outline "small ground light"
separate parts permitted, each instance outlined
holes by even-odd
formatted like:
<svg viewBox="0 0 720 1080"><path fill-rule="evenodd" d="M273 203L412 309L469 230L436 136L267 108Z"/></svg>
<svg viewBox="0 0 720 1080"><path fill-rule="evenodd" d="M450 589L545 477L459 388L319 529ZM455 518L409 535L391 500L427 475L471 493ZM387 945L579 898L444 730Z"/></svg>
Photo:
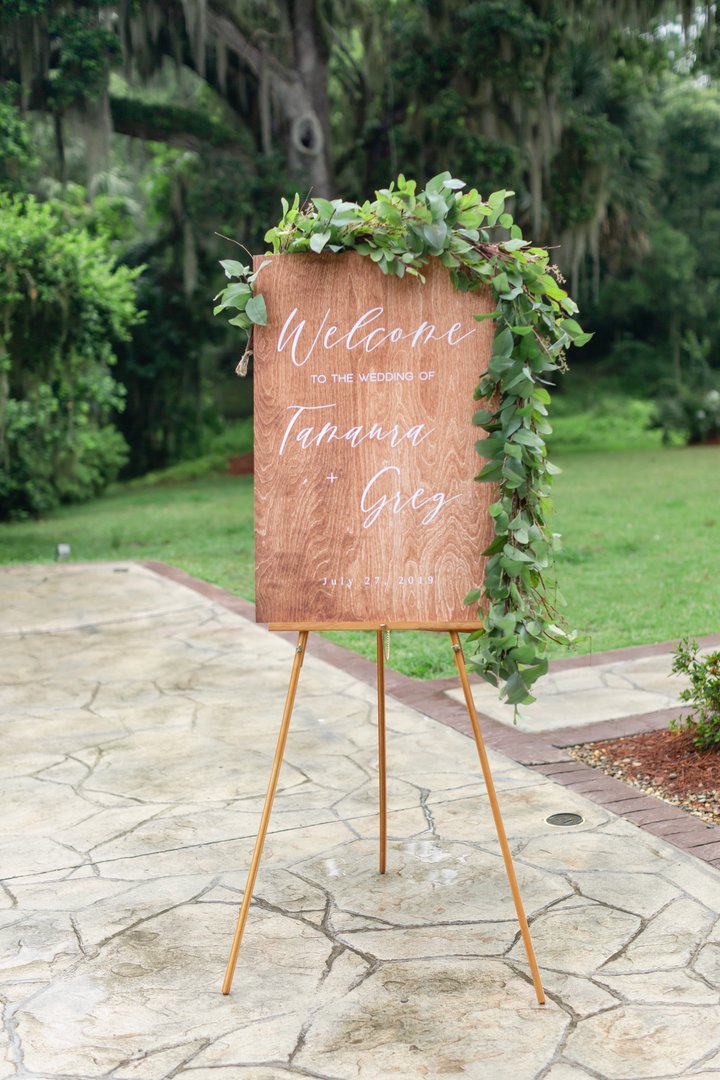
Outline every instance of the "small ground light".
<svg viewBox="0 0 720 1080"><path fill-rule="evenodd" d="M583 823L584 819L579 814L566 812L552 814L545 819L547 824L554 826L575 826Z"/></svg>
<svg viewBox="0 0 720 1080"><path fill-rule="evenodd" d="M70 559L71 555L71 546L66 543L59 543L56 545L55 556L56 561L66 561Z"/></svg>

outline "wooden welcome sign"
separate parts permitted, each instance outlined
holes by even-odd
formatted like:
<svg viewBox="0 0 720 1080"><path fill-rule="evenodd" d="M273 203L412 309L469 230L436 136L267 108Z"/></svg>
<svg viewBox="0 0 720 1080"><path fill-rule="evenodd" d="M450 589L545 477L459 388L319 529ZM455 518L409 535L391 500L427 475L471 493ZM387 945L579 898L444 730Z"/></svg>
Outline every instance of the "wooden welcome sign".
<svg viewBox="0 0 720 1080"><path fill-rule="evenodd" d="M379 872L386 873L387 837L386 739L383 629L448 629L538 1002L545 997L479 724L458 631L477 628L462 600L469 590L481 582L484 569L482 552L494 538L488 506L497 499L497 488L473 480L480 464L474 446L480 432L472 423L474 388L492 355L493 321L476 322L474 315L494 311L490 293L463 293L455 289L445 268L436 263L426 269L426 282L386 276L367 259L348 251L342 254L276 255L262 271L259 284L268 310L267 326L254 328L256 580L256 618L276 629L298 629L298 640L266 796L224 979L223 994L230 991L276 792L309 631L322 627L375 629L377 652L379 819Z"/></svg>
<svg viewBox="0 0 720 1080"><path fill-rule="evenodd" d="M271 258L258 279L268 309L268 325L254 329L256 585L257 621L296 627L342 626L439 629L476 627L462 598L482 581L483 552L494 536L488 506L498 497L494 487L472 479L482 465L473 445L484 433L472 425L473 390L492 353L493 321L477 322L472 316L495 309L489 292L462 293L453 287L448 271L437 262L426 269L426 282L386 276L372 262L351 252L338 255L281 255Z"/></svg>

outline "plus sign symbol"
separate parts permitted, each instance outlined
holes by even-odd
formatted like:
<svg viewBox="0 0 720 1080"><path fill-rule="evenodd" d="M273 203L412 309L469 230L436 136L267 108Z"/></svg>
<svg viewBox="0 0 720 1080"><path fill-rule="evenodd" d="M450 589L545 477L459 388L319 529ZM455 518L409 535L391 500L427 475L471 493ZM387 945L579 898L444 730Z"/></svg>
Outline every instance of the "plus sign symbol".
<svg viewBox="0 0 720 1080"><path fill-rule="evenodd" d="M333 473L332 469L331 472L326 478L326 480L331 481L329 482L333 483L339 478Z"/></svg>

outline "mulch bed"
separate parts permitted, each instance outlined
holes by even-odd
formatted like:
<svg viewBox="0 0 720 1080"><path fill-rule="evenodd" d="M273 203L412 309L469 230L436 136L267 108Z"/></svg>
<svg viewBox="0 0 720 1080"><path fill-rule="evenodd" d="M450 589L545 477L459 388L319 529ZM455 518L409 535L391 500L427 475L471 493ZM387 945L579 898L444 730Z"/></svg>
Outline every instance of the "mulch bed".
<svg viewBox="0 0 720 1080"><path fill-rule="evenodd" d="M604 772L608 775L641 789L646 794L655 796L683 809L713 824L720 825L720 751L715 750L699 753L693 746L691 733L684 731L657 730L623 738L573 746L565 749L572 757Z"/></svg>

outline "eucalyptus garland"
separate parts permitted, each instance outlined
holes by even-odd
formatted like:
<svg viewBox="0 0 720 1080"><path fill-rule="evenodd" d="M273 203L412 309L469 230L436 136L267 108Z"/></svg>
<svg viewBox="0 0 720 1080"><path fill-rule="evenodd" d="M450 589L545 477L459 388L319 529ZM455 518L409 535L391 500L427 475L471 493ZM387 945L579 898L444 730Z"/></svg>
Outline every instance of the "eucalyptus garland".
<svg viewBox="0 0 720 1080"><path fill-rule="evenodd" d="M465 293L489 286L496 301L495 311L474 318L496 320L492 357L475 390L475 400L484 402L472 421L487 434L476 442L476 451L487 462L474 479L496 485L499 495L489 510L494 522L494 539L486 551L485 574L464 600L482 616L481 628L468 636L476 644L471 666L513 705L532 702L531 687L547 670L548 642L568 643L571 637L559 623L556 606L561 602L552 573L552 561L560 538L549 529L551 478L559 471L548 459L545 437L550 434L548 376L565 368L566 349L590 340L576 320L577 306L562 287L564 280L545 249L530 245L504 206L513 192L500 189L485 199L447 172L434 177L421 192L403 176L364 204L314 198L302 205L297 194L291 206L284 198L281 222L265 234L274 254L352 250L374 261L384 274L423 278L422 269L434 257L449 269L454 286ZM258 273L234 259L221 262L230 283L216 297L215 315L232 308L231 324L249 331L268 320L264 299L253 287ZM240 365L246 368L251 342Z"/></svg>

